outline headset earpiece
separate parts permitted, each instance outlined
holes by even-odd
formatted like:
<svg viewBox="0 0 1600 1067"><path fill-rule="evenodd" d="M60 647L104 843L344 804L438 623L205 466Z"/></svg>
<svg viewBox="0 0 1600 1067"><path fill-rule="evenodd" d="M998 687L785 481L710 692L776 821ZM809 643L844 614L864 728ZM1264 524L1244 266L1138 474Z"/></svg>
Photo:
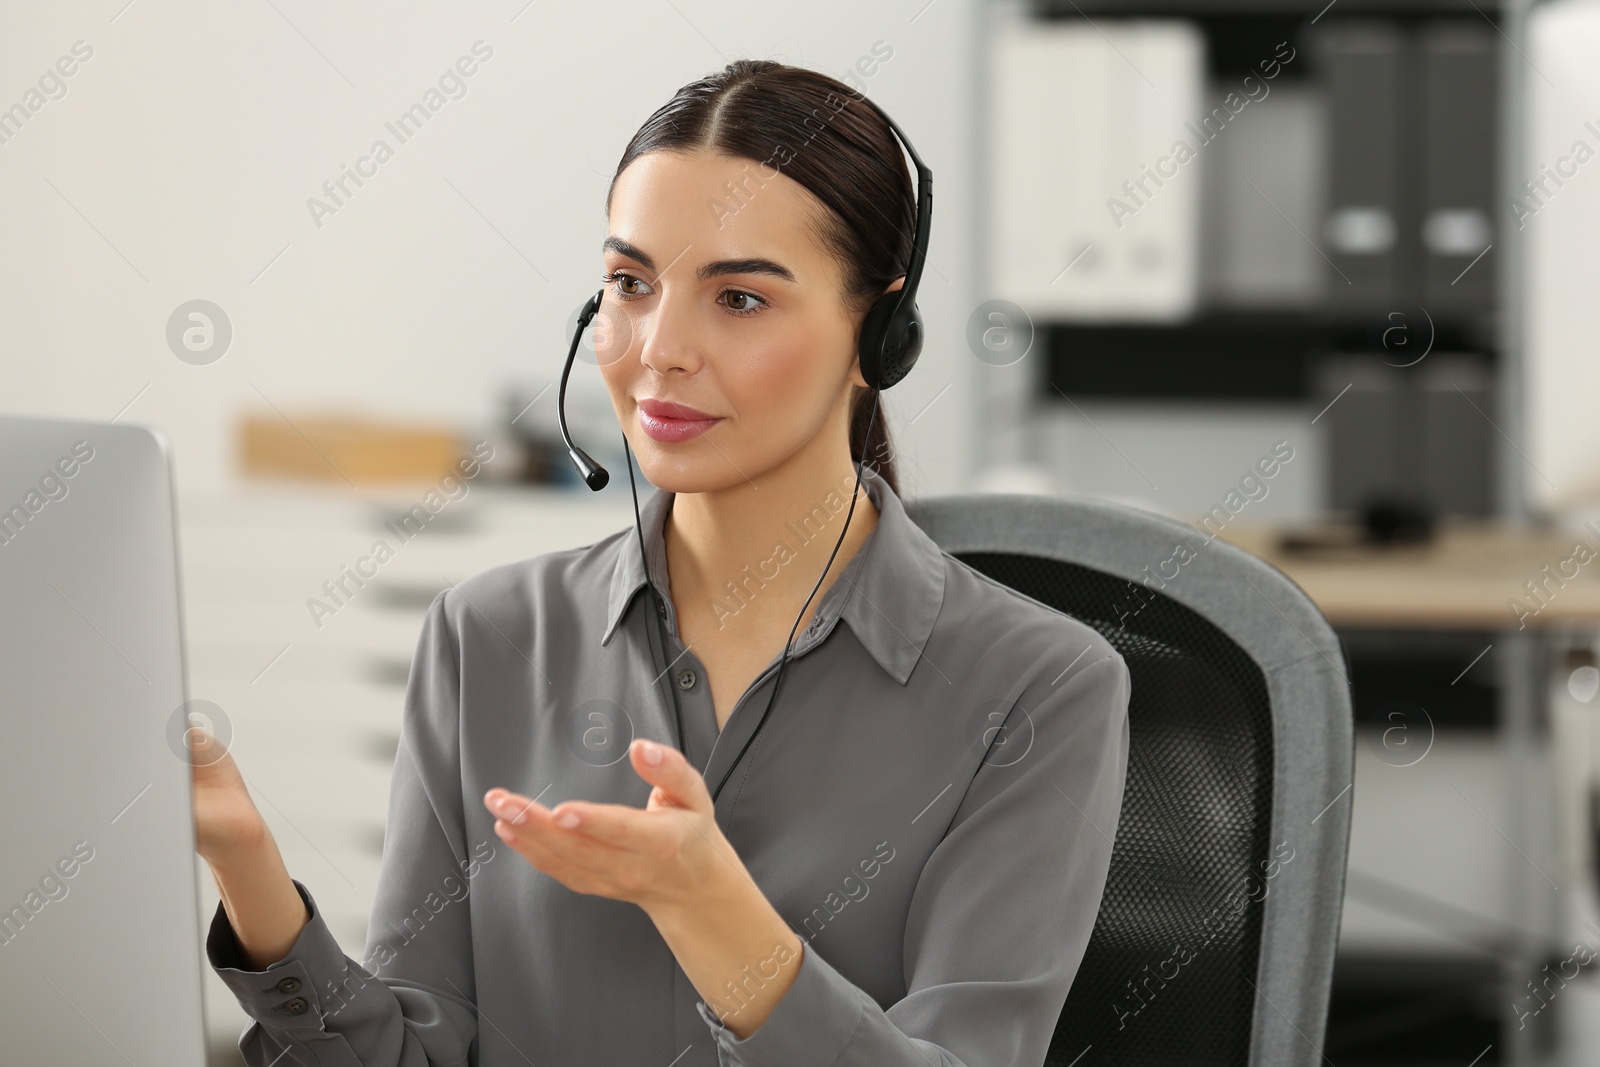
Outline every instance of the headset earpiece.
<svg viewBox="0 0 1600 1067"><path fill-rule="evenodd" d="M902 302L903 290L898 290L881 296L869 310L863 321L858 354L863 379L872 387L881 390L889 388L906 376L916 363L921 351L924 333L921 317L913 301Z"/></svg>

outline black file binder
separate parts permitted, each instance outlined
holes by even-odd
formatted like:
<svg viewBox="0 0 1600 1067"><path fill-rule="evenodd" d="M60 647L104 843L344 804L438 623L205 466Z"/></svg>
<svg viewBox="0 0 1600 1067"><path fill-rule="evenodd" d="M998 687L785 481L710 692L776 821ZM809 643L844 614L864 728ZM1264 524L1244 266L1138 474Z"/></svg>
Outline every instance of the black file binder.
<svg viewBox="0 0 1600 1067"><path fill-rule="evenodd" d="M1421 138L1423 146L1422 302L1435 317L1468 317L1492 306L1497 259L1493 229L1497 131L1497 48L1494 28L1486 23L1443 22L1426 25L1418 32L1418 48L1422 78L1421 107Z"/></svg>
<svg viewBox="0 0 1600 1067"><path fill-rule="evenodd" d="M1331 22L1313 35L1327 98L1330 170L1324 224L1317 243L1330 261L1327 290L1329 311L1348 314L1378 314L1416 298L1409 281L1407 245L1414 231L1405 202L1407 149L1404 110L1408 78L1404 33L1396 23L1375 19Z"/></svg>

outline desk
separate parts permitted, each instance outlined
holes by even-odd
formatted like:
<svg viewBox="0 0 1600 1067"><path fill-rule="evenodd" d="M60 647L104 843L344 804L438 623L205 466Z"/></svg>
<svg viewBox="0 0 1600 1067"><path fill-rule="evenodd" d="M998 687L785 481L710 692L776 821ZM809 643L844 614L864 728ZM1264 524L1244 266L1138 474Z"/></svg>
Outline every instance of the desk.
<svg viewBox="0 0 1600 1067"><path fill-rule="evenodd" d="M1376 876L1439 906L1433 940L1420 933L1401 942L1413 950L1482 956L1486 944L1503 950L1502 1048L1510 1064L1540 1063L1533 1035L1540 1024L1568 1029L1573 1019L1600 1011L1600 994L1575 982L1550 1002L1565 1015L1542 1012L1519 1027L1517 1009L1540 1006L1526 986L1548 961L1564 959L1579 937L1592 946L1600 940L1582 924L1596 921L1593 843L1585 834L1587 787L1596 767L1596 705L1568 695L1566 651L1592 656L1600 623L1600 535L1586 528L1573 532L1486 520L1444 521L1430 544L1286 553L1277 546L1283 527L1231 523L1218 536L1274 564L1300 586L1338 629L1481 631L1496 655L1502 697L1497 731L1483 743L1447 742L1414 765L1395 766L1373 755L1381 727L1358 730L1350 867L1340 951L1394 950L1396 923L1371 904ZM1497 886L1473 886L1473 852L1503 881ZM1524 585L1530 581L1544 589L1537 601Z"/></svg>
<svg viewBox="0 0 1600 1067"><path fill-rule="evenodd" d="M1562 578L1558 567L1572 557L1579 542L1600 557L1600 536L1588 531L1570 533L1492 521L1459 519L1442 522L1431 544L1345 549L1308 554L1282 552L1277 546L1282 527L1231 523L1218 536L1272 563L1302 587L1335 627L1411 628L1441 630L1518 630L1519 616L1507 603L1515 598L1538 612L1525 618L1527 629L1551 629L1563 626L1600 627L1600 558L1564 568L1573 578ZM1543 607L1525 591L1524 582L1546 580L1545 566L1566 584L1551 580Z"/></svg>

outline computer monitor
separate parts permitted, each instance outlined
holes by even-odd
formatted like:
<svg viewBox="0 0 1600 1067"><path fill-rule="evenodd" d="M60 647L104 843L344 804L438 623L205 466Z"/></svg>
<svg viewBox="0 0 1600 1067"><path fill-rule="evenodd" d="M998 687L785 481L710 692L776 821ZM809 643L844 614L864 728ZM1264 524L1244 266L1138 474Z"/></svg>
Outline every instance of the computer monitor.
<svg viewBox="0 0 1600 1067"><path fill-rule="evenodd" d="M205 1042L190 772L183 745L187 692L169 445L160 431L138 426L0 415L0 811L6 827L0 837L0 1061L37 1067L124 1063L204 1067Z"/></svg>

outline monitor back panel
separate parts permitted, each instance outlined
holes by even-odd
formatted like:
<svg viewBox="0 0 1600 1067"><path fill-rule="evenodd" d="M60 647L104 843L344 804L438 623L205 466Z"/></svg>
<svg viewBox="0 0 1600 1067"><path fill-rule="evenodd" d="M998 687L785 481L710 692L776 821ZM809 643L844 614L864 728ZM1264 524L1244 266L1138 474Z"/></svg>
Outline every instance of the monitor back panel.
<svg viewBox="0 0 1600 1067"><path fill-rule="evenodd" d="M121 1064L204 1067L200 937L188 764L181 748L186 686L169 449L159 432L136 426L0 416L0 820L0 1061L40 1067Z"/></svg>

